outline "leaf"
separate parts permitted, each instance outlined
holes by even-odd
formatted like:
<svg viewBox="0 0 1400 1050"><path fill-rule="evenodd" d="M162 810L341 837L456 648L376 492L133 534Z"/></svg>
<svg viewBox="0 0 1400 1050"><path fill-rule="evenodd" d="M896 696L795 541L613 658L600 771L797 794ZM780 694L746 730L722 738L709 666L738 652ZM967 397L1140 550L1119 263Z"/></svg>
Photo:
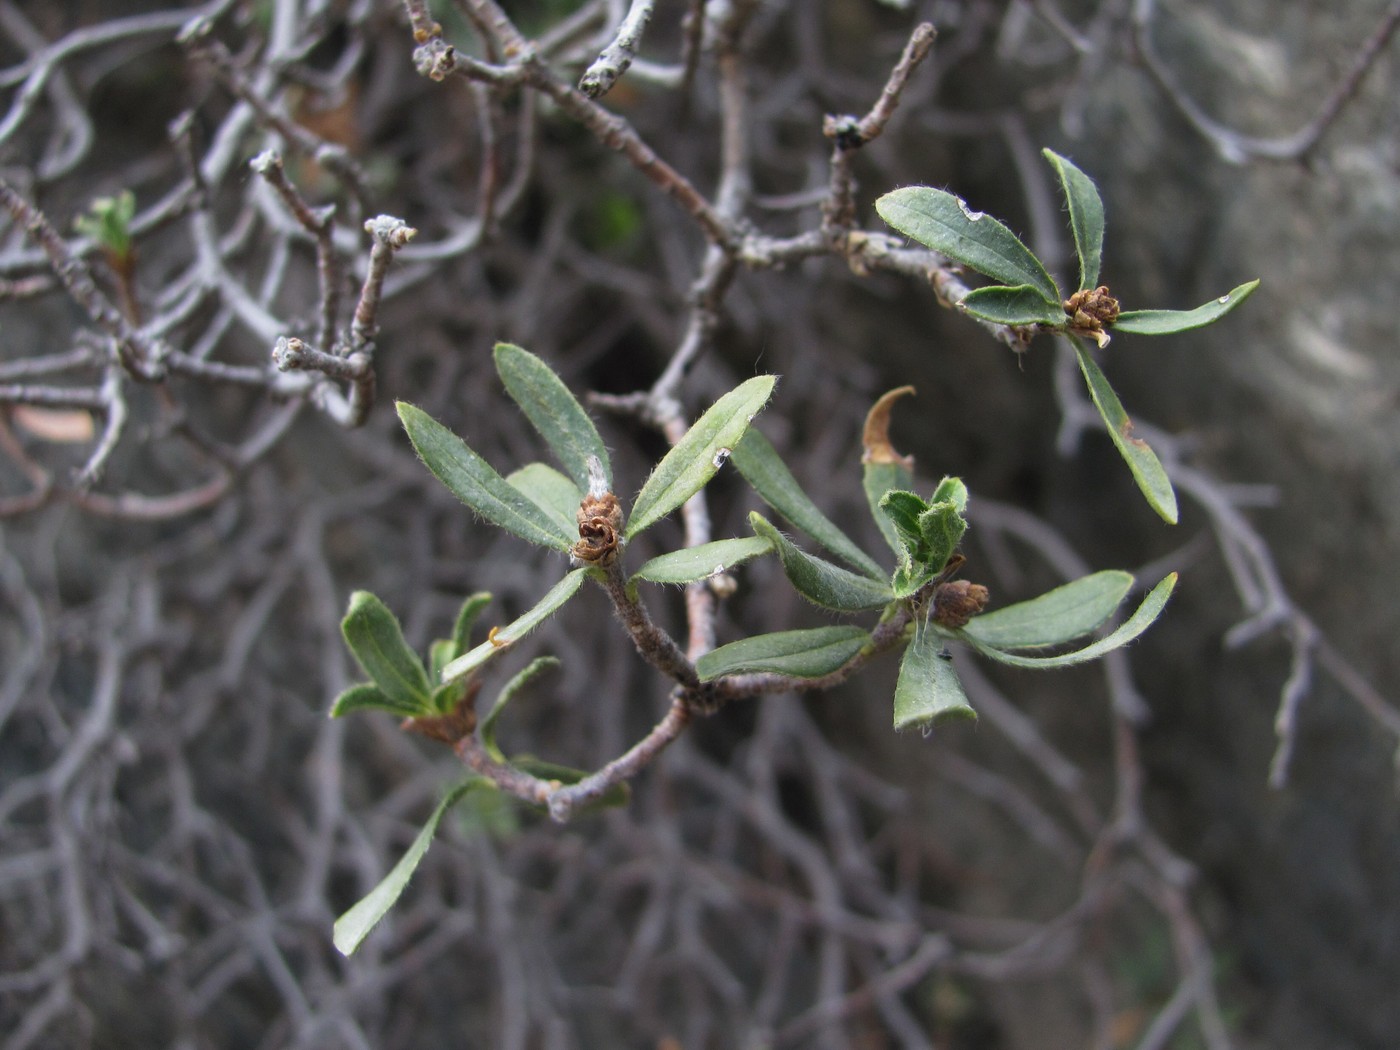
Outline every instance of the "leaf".
<svg viewBox="0 0 1400 1050"><path fill-rule="evenodd" d="M962 502L950 500L934 503L918 518L918 525L925 547L928 566L936 573L941 571L955 552L967 528L967 522L960 512L966 504L965 493Z"/></svg>
<svg viewBox="0 0 1400 1050"><path fill-rule="evenodd" d="M756 535L768 540L774 545L782 562L785 573L799 593L815 604L830 609L849 612L880 608L894 599L890 587L806 553L792 543L756 511L749 515L749 522Z"/></svg>
<svg viewBox="0 0 1400 1050"><path fill-rule="evenodd" d="M416 705L405 705L393 699L376 686L368 683L362 683L350 687L339 694L333 703L329 715L333 718L339 718L358 710L381 710L400 717L415 717L424 714L422 707Z"/></svg>
<svg viewBox="0 0 1400 1050"><path fill-rule="evenodd" d="M1162 310L1122 311L1112 325L1113 332L1148 335L1161 335L1189 331L1210 325L1232 311L1256 290L1260 283L1257 279L1238 286L1227 294L1191 310L1184 311Z"/></svg>
<svg viewBox="0 0 1400 1050"><path fill-rule="evenodd" d="M577 538L574 533L561 527L555 519L508 482L458 437L417 407L402 401L397 403L399 415L419 456L432 473L456 496L484 518L511 533L536 544L563 551L568 551Z"/></svg>
<svg viewBox="0 0 1400 1050"><path fill-rule="evenodd" d="M909 490L913 483L912 457L903 457L894 449L889 436L890 419L894 401L915 391L913 386L905 386L890 391L880 397L867 415L863 431L863 486L872 516L891 549L897 556L902 553L903 548L896 530L880 506L885 493L894 490Z"/></svg>
<svg viewBox="0 0 1400 1050"><path fill-rule="evenodd" d="M577 512L583 499L583 493L570 478L546 464L537 462L526 465L508 475L505 480L543 511L561 528L572 535L576 535L578 526Z"/></svg>
<svg viewBox="0 0 1400 1050"><path fill-rule="evenodd" d="M918 629L903 655L895 691L894 706L894 727L897 732L911 727L930 728L941 722L977 718L976 714L967 699L949 656L944 651L942 638L934 630Z"/></svg>
<svg viewBox="0 0 1400 1050"><path fill-rule="evenodd" d="M520 640L561 607L576 594L589 568L577 568L566 575L530 610L504 628L494 629L487 640L451 662L443 669L442 676L445 682L467 675Z"/></svg>
<svg viewBox="0 0 1400 1050"><path fill-rule="evenodd" d="M1101 266L1102 246L1104 235L1104 212L1101 198L1092 179L1067 159L1045 148L1042 153L1055 169L1060 181L1067 204L1080 267L1079 289L1093 289L1097 283Z"/></svg>
<svg viewBox="0 0 1400 1050"><path fill-rule="evenodd" d="M986 646L1001 649L1022 649L1055 646L1089 634L1107 621L1133 587L1134 579L1131 574L1116 569L1094 573L1058 587L1036 598L974 617L963 629L966 634Z"/></svg>
<svg viewBox="0 0 1400 1050"><path fill-rule="evenodd" d="M892 580L893 594L900 598L910 597L935 576L938 570L930 566L927 546L919 526L920 518L928 509L928 504L914 493L902 490L890 490L881 497L879 509L894 531L897 538L899 562Z"/></svg>
<svg viewBox="0 0 1400 1050"><path fill-rule="evenodd" d="M740 441L754 416L769 400L777 378L767 374L749 379L717 400L684 435L653 470L636 499L625 530L625 537L629 539L663 518L682 504L709 481Z"/></svg>
<svg viewBox="0 0 1400 1050"><path fill-rule="evenodd" d="M420 659L404 640L400 626L393 614L375 595L365 591L357 591L352 594L341 628L346 643L363 671L397 708L411 708L420 713L429 712L431 687Z"/></svg>
<svg viewBox="0 0 1400 1050"><path fill-rule="evenodd" d="M1017 655L983 643L965 628L956 633L969 642L977 651L996 661L1014 666L1038 669L1066 667L1096 659L1138 637L1160 614L1176 584L1177 574L1173 572L1163 579L1146 597L1132 616L1112 633L1077 651L1053 656L1037 657Z"/></svg>
<svg viewBox="0 0 1400 1050"><path fill-rule="evenodd" d="M820 628L773 633L755 636L721 646L701 656L696 662L696 669L702 683L727 674L767 672L802 679L820 678L841 668L869 642L869 632L853 626L833 626Z"/></svg>
<svg viewBox="0 0 1400 1050"><path fill-rule="evenodd" d="M945 191L929 187L916 186L897 189L879 198L875 204L877 212L890 226L942 254L1008 286L1030 285L1047 301L1058 307L1062 301L1059 290L1038 258L1004 225L984 213L972 211L961 199Z"/></svg>
<svg viewBox="0 0 1400 1050"><path fill-rule="evenodd" d="M1048 302L1036 288L1030 285L1008 286L994 285L972 290L956 304L971 315L993 323L1012 326L1037 324L1052 327L1063 327L1068 319L1061 304Z"/></svg>
<svg viewBox="0 0 1400 1050"><path fill-rule="evenodd" d="M536 356L512 344L499 342L494 349L495 364L507 391L561 462L580 490L589 490L588 458L595 455L599 461L605 480L611 488L611 471L608 453L589 415L554 371Z"/></svg>
<svg viewBox="0 0 1400 1050"><path fill-rule="evenodd" d="M482 591L473 593L465 599L454 624L451 641L456 651L453 655L458 655L466 650L470 644L470 636L480 614L492 599L491 593Z"/></svg>
<svg viewBox="0 0 1400 1050"><path fill-rule="evenodd" d="M772 551L772 543L753 536L715 541L658 556L644 563L634 575L632 579L642 579L661 584L687 584L716 575L744 562Z"/></svg>
<svg viewBox="0 0 1400 1050"><path fill-rule="evenodd" d="M1076 340L1075 344L1078 359L1092 398L1106 424L1109 436L1128 465L1135 480L1150 506L1168 523L1176 524L1178 517L1176 497L1169 478L1159 459L1147 443L1132 436L1132 423L1117 396L1085 346Z"/></svg>
<svg viewBox="0 0 1400 1050"><path fill-rule="evenodd" d="M551 656L543 656L536 659L515 675L503 686L493 706L480 723L479 731L482 744L492 758L499 762L506 761L495 742L495 725L507 704L532 680L542 674L560 665L560 660Z"/></svg>
<svg viewBox="0 0 1400 1050"><path fill-rule="evenodd" d="M739 472L766 503L826 549L874 579L883 579L886 573L874 560L821 512L796 480L766 437L758 429L750 428L734 450L732 461Z"/></svg>
<svg viewBox="0 0 1400 1050"><path fill-rule="evenodd" d="M453 787L439 803L405 854L383 880L365 897L341 916L334 925L333 940L335 947L345 956L352 955L371 931L397 901L430 845L437 828L448 809L473 788L489 784L483 778L475 777Z"/></svg>

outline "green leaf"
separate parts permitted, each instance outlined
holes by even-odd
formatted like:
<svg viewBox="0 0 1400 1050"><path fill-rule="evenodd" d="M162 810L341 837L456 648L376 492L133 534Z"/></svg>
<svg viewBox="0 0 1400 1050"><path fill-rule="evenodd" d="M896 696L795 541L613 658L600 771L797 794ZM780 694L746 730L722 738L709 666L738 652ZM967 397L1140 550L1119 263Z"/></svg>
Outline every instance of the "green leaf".
<svg viewBox="0 0 1400 1050"><path fill-rule="evenodd" d="M889 586L806 553L792 543L756 511L749 515L750 524L756 535L771 542L778 552L786 575L800 594L821 607L848 612L881 608L894 598Z"/></svg>
<svg viewBox="0 0 1400 1050"><path fill-rule="evenodd" d="M751 427L734 449L732 461L740 473L766 503L817 542L853 567L876 579L883 579L886 573L875 561L819 510L791 473L771 444L760 431Z"/></svg>
<svg viewBox="0 0 1400 1050"><path fill-rule="evenodd" d="M739 443L753 418L769 400L777 378L767 374L749 379L717 400L684 435L653 470L636 499L625 530L625 537L629 539L663 518L682 504L710 480Z"/></svg>
<svg viewBox="0 0 1400 1050"><path fill-rule="evenodd" d="M589 568L577 568L566 575L530 610L507 626L493 631L490 638L451 662L442 672L443 681L458 679L474 671L521 639L561 607L577 593Z"/></svg>
<svg viewBox="0 0 1400 1050"><path fill-rule="evenodd" d="M711 577L773 550L772 544L764 538L744 537L716 541L668 553L649 560L638 569L632 579L642 579L661 584L686 584Z"/></svg>
<svg viewBox="0 0 1400 1050"><path fill-rule="evenodd" d="M766 672L802 679L820 678L841 668L869 642L869 633L855 626L833 626L822 628L763 634L721 646L701 656L696 662L696 669L701 681L708 681L726 674Z"/></svg>
<svg viewBox="0 0 1400 1050"><path fill-rule="evenodd" d="M419 713L429 711L431 687L420 659L404 640L400 626L393 614L377 597L367 591L356 591L351 597L341 628L344 639L362 670L398 708L415 708Z"/></svg>
<svg viewBox="0 0 1400 1050"><path fill-rule="evenodd" d="M940 253L1004 284L1012 286L1030 285L1046 300L1058 307L1061 302L1059 290L1038 258L1004 225L984 213L972 211L961 199L945 191L929 187L904 187L885 194L875 202L876 211L892 227Z"/></svg>
<svg viewBox="0 0 1400 1050"><path fill-rule="evenodd" d="M1008 286L994 285L972 290L958 302L958 306L970 314L984 320L1001 325L1043 325L1051 327L1063 327L1068 319L1061 304L1046 301L1041 292L1031 285Z"/></svg>
<svg viewBox="0 0 1400 1050"><path fill-rule="evenodd" d="M873 518L891 549L897 555L902 555L903 549L899 535L892 522L881 508L881 502L887 492L905 490L913 483L912 471L900 463L888 462L866 462L863 467L863 486Z"/></svg>
<svg viewBox="0 0 1400 1050"><path fill-rule="evenodd" d="M1133 425L1117 396L1085 346L1075 339L1077 356L1092 398L1106 424L1109 436L1128 465L1135 480L1150 506L1168 523L1175 524L1179 518L1175 494L1169 478L1159 459L1147 443L1132 436Z"/></svg>
<svg viewBox="0 0 1400 1050"><path fill-rule="evenodd" d="M481 613L493 598L489 592L475 592L465 599L454 624L451 640L455 650L454 657L467 650L470 644L471 633Z"/></svg>
<svg viewBox="0 0 1400 1050"><path fill-rule="evenodd" d="M945 476L940 482L928 501L930 505L945 502L951 502L960 514L965 512L969 497L968 491L965 484L960 478L953 476Z"/></svg>
<svg viewBox="0 0 1400 1050"><path fill-rule="evenodd" d="M941 571L955 552L967 528L967 523L961 512L965 499L960 504L952 499L932 504L918 519L918 526L924 542L928 567L936 573Z"/></svg>
<svg viewBox="0 0 1400 1050"><path fill-rule="evenodd" d="M912 492L901 490L890 490L880 500L879 509L894 531L898 542L899 562L892 580L893 594L900 598L910 597L935 576L939 569L931 566L927 545L920 529L920 518L929 508L925 501Z"/></svg>
<svg viewBox="0 0 1400 1050"><path fill-rule="evenodd" d="M1056 588L1036 598L974 617L963 629L966 634L986 646L1003 650L1037 648L1059 645L1091 633L1107 621L1133 587L1134 579L1130 573L1109 569L1089 575Z"/></svg>
<svg viewBox="0 0 1400 1050"><path fill-rule="evenodd" d="M551 656L543 656L536 659L511 678L501 690L492 708L482 720L479 728L481 743L493 759L503 763L505 760L496 743L495 734L495 726L504 709L517 693L536 677L560 665L560 660Z"/></svg>
<svg viewBox="0 0 1400 1050"><path fill-rule="evenodd" d="M561 528L559 522L510 484L458 437L417 407L405 402L397 402L398 413L414 447L427 467L453 494L487 520L515 535L534 543L567 552L576 540L576 532Z"/></svg>
<svg viewBox="0 0 1400 1050"><path fill-rule="evenodd" d="M377 686L365 682L350 687L337 696L330 709L330 717L338 718L359 710L382 710L399 717L415 717L424 714L422 706L402 704L386 694Z"/></svg>
<svg viewBox="0 0 1400 1050"><path fill-rule="evenodd" d="M996 661L1014 666L1038 669L1066 667L1096 659L1136 638L1159 616L1176 583L1177 573L1172 573L1163 579L1147 596L1131 617L1112 633L1077 651L1054 656L1034 657L1014 654L984 643L965 628L956 633L969 643L979 652Z"/></svg>
<svg viewBox="0 0 1400 1050"><path fill-rule="evenodd" d="M577 513L583 499L583 493L570 478L544 463L531 463L511 473L505 480L548 515L558 527L576 537L578 526Z"/></svg>
<svg viewBox="0 0 1400 1050"><path fill-rule="evenodd" d="M894 708L894 727L897 732L911 727L930 728L941 722L977 718L976 714L967 699L949 656L944 652L942 638L934 630L916 629L914 637L904 652L895 691Z"/></svg>
<svg viewBox="0 0 1400 1050"><path fill-rule="evenodd" d="M441 821L448 809L474 787L489 785L483 778L475 777L452 788L439 803L405 854L389 873L370 893L341 916L334 925L333 940L335 946L343 955L350 956L397 901L426 852Z"/></svg>
<svg viewBox="0 0 1400 1050"><path fill-rule="evenodd" d="M1080 289L1093 289L1097 283L1101 266L1102 246L1104 234L1104 213L1102 201L1093 181L1069 160L1045 148L1042 153L1056 170L1067 202L1076 249L1080 264Z"/></svg>
<svg viewBox="0 0 1400 1050"><path fill-rule="evenodd" d="M590 417L559 377L538 357L512 344L499 342L494 349L495 364L507 391L561 462L580 490L589 490L588 458L595 455L599 461L605 480L611 488L611 469L607 451Z"/></svg>
<svg viewBox="0 0 1400 1050"><path fill-rule="evenodd" d="M1114 332L1148 335L1161 335L1189 331L1210 325L1232 311L1256 290L1260 283L1257 279L1238 286L1227 294L1194 309L1185 311L1155 310L1125 311L1119 314L1111 327Z"/></svg>

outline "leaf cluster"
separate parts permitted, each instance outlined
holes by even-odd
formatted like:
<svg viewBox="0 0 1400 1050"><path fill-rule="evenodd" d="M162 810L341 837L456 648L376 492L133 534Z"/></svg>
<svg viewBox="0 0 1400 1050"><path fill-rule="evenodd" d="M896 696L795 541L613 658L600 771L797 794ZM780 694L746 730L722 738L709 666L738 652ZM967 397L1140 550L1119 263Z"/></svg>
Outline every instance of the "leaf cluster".
<svg viewBox="0 0 1400 1050"><path fill-rule="evenodd" d="M475 628L491 597L483 592L466 598L449 637L432 643L425 661L409 646L392 611L367 591L354 593L342 625L344 637L367 679L337 697L331 715L376 708L403 719L403 728L453 744L473 735L494 768L562 784L577 783L586 774L521 755L507 757L496 740L505 707L534 679L558 664L552 657L537 658L507 681L484 716L477 718L477 698L486 669L593 580L635 599L640 583L692 585L757 557L774 555L797 593L824 609L854 617L879 613L874 627L854 623L757 635L720 646L696 659L689 680L698 688L786 683L790 689L834 684L885 651L904 648L893 704L896 730L975 717L947 650L958 642L991 659L1021 667L1052 668L1093 659L1139 635L1161 611L1176 577L1159 582L1135 613L1114 632L1065 652L1062 647L1095 634L1113 615L1134 584L1127 572L1099 572L1027 601L984 614L986 589L950 579L965 561L958 549L967 528L968 489L957 477L944 477L925 498L917 491L911 463L893 450L887 433L892 404L911 389L895 390L878 401L866 421L862 482L871 513L890 550L883 558L866 551L821 511L761 433L749 425L773 393L776 377L756 375L717 400L655 466L626 513L617 505L606 448L584 408L545 362L517 346L499 344L494 359L504 387L543 439L562 469L537 461L503 476L459 437L413 405L399 404L399 414L412 444L429 470L479 517L527 541L571 556L575 563L528 611L473 644ZM823 554L808 552L757 511L748 518L752 536L721 539L652 557L629 576L622 567L627 543L701 490L725 462L731 462L768 507L816 542ZM475 777L448 793L404 858L380 885L336 924L336 945L348 954L400 896L446 810L472 790L499 791L502 784L488 775ZM583 531L603 505L616 510L615 547L603 561L581 548ZM626 800L620 784L601 799L604 805Z"/></svg>
<svg viewBox="0 0 1400 1050"><path fill-rule="evenodd" d="M1148 502L1167 522L1176 523L1178 512L1174 490L1158 457L1146 443L1133 435L1132 422L1088 348L1086 339L1107 347L1112 334L1165 335L1193 330L1219 321L1252 294L1260 282L1253 280L1190 311L1152 310L1121 311L1105 286L1098 286L1104 235L1104 207L1093 180L1066 158L1047 149L1042 152L1056 172L1067 206L1079 267L1078 290L1066 300L1045 266L1011 230L991 216L972 210L963 200L944 190L923 186L899 188L877 199L876 210L890 226L943 255L998 282L971 291L957 303L968 314L994 324L1059 334L1072 340L1091 398L1103 418L1107 431Z"/></svg>

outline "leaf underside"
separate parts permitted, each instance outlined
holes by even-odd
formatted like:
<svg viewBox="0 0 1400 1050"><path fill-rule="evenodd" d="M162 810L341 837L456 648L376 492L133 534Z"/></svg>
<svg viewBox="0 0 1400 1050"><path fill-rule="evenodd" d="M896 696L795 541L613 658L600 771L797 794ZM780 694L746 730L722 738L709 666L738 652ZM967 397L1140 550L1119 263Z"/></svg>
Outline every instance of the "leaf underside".
<svg viewBox="0 0 1400 1050"><path fill-rule="evenodd" d="M1066 667L1094 660L1138 637L1160 615L1176 583L1177 573L1172 573L1159 582L1145 598L1131 617L1110 634L1076 651L1052 656L1029 656L1013 653L985 644L964 628L956 633L971 644L978 652L998 662L1023 668L1046 669Z"/></svg>
<svg viewBox="0 0 1400 1050"><path fill-rule="evenodd" d="M1004 650L1040 648L1060 645L1091 633L1108 620L1132 588L1135 578L1130 574L1116 569L1091 574L1056 588L1030 600L977 616L962 630L985 645Z"/></svg>
<svg viewBox="0 0 1400 1050"><path fill-rule="evenodd" d="M1163 335L1194 330L1214 323L1235 309L1258 288L1260 281L1256 279L1241 285L1225 295L1210 301L1192 310L1181 311L1165 310L1128 311L1120 313L1112 326L1113 332L1148 335Z"/></svg>
<svg viewBox="0 0 1400 1050"><path fill-rule="evenodd" d="M751 559L771 552L773 548L769 541L755 536L720 540L672 552L650 559L637 570L633 577L661 584L687 584L715 576Z"/></svg>
<svg viewBox="0 0 1400 1050"><path fill-rule="evenodd" d="M777 551L789 580L802 596L823 608L849 612L881 608L893 599L893 593L888 585L880 583L809 554L796 546L760 515L755 512L750 514L749 522L756 535L770 541Z"/></svg>
<svg viewBox="0 0 1400 1050"><path fill-rule="evenodd" d="M443 681L458 679L476 670L526 635L561 607L576 594L590 570L586 567L576 569L565 575L533 608L505 627L497 629L492 637L451 662L442 670Z"/></svg>
<svg viewBox="0 0 1400 1050"><path fill-rule="evenodd" d="M933 630L919 629L906 649L901 662L894 700L894 728L898 731L913 727L928 728L943 722L976 718L976 714L968 701L949 656L944 650L942 637Z"/></svg>
<svg viewBox="0 0 1400 1050"><path fill-rule="evenodd" d="M883 579L886 573L873 558L863 550L821 512L796 480L766 437L758 429L750 428L734 451L732 462L741 474L767 504L829 551L873 579Z"/></svg>
<svg viewBox="0 0 1400 1050"><path fill-rule="evenodd" d="M426 852L443 817L450 808L470 790L488 785L484 779L477 777L466 781L452 788L439 803L402 858L370 893L341 916L334 924L333 941L338 951L347 956L351 955L399 898Z"/></svg>
<svg viewBox="0 0 1400 1050"><path fill-rule="evenodd" d="M782 632L755 636L721 646L698 658L696 668L701 681L708 681L726 674L755 673L774 673L802 679L820 678L841 668L869 642L869 633L855 626L833 626L813 629Z"/></svg>
<svg viewBox="0 0 1400 1050"><path fill-rule="evenodd" d="M1176 497L1168 475L1157 456L1146 442L1132 436L1132 423L1117 396L1085 346L1075 339L1077 357L1094 403L1105 422L1109 436L1126 462L1140 490L1151 507L1168 523L1175 524L1179 518Z"/></svg>

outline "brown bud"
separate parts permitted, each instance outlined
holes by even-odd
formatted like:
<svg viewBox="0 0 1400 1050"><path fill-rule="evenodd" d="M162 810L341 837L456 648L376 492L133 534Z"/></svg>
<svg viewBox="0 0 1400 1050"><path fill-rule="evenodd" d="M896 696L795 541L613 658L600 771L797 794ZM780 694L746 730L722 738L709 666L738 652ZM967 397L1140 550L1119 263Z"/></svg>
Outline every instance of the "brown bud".
<svg viewBox="0 0 1400 1050"><path fill-rule="evenodd" d="M1064 312L1072 319L1073 327L1089 332L1099 332L1116 320L1119 314L1119 303L1110 293L1107 286L1100 286L1092 290L1087 289L1076 292L1063 303Z"/></svg>
<svg viewBox="0 0 1400 1050"><path fill-rule="evenodd" d="M940 584L935 591L930 619L944 627L957 628L965 626L971 618L982 612L989 599L989 591L984 585L958 580Z"/></svg>
<svg viewBox="0 0 1400 1050"><path fill-rule="evenodd" d="M597 497L591 495L584 498L577 512L579 539L570 550L574 559L584 564L606 566L616 559L619 548L619 535L623 525L623 515L615 496L610 492Z"/></svg>

